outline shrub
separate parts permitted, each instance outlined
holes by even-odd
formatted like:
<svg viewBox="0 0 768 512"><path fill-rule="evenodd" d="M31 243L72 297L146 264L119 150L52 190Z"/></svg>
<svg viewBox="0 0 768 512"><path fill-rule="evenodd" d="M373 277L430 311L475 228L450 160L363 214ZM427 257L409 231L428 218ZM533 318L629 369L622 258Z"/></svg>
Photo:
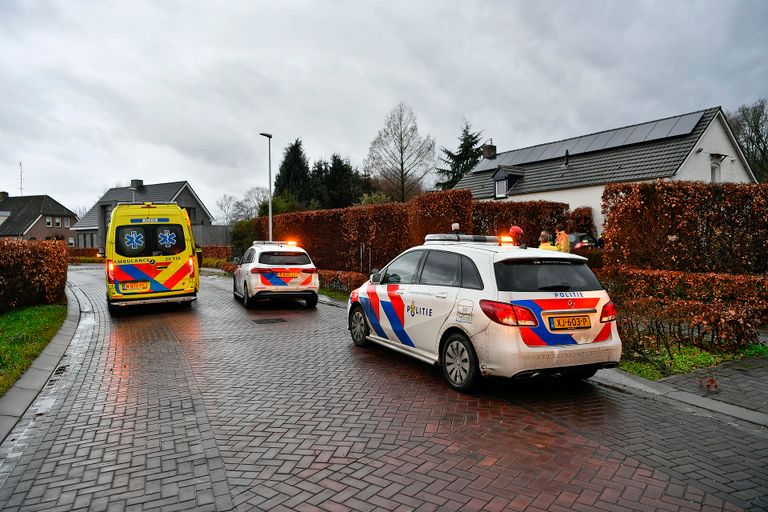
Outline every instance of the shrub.
<svg viewBox="0 0 768 512"><path fill-rule="evenodd" d="M64 301L64 291L67 277L68 249L65 243L58 241L29 241L5 239L0 241L0 307L0 313L16 307L43 304L60 303Z"/></svg>
<svg viewBox="0 0 768 512"><path fill-rule="evenodd" d="M361 285L368 279L368 276L358 272L351 272L324 270L320 270L319 275L320 287L343 292L347 294Z"/></svg>
<svg viewBox="0 0 768 512"><path fill-rule="evenodd" d="M568 204L543 201L517 202L506 202L478 201L473 204L473 233L480 235L493 235L506 234L512 225L519 225L524 230L524 240L527 246L538 247L540 233L544 230L554 233L554 229L557 224L566 221Z"/></svg>
<svg viewBox="0 0 768 512"><path fill-rule="evenodd" d="M68 252L70 257L98 258L98 248L84 248L68 247Z"/></svg>
<svg viewBox="0 0 768 512"><path fill-rule="evenodd" d="M472 224L473 220L472 215L473 208L471 191L465 190L450 190L442 193L430 193L419 195L407 203L408 222L411 246L422 244L425 236L430 233L450 233L452 223L459 223L461 232L473 233Z"/></svg>
<svg viewBox="0 0 768 512"><path fill-rule="evenodd" d="M204 259L209 258L215 259L232 260L232 246L201 246L202 254Z"/></svg>
<svg viewBox="0 0 768 512"><path fill-rule="evenodd" d="M595 234L596 232L591 207L582 206L574 209L567 213L566 224L571 226L571 232L586 232Z"/></svg>

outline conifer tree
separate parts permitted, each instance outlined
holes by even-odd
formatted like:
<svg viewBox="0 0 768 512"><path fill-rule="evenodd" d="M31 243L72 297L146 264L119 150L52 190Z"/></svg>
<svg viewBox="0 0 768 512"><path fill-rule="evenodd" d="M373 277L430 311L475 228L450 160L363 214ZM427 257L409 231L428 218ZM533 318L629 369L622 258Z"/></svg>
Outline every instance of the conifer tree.
<svg viewBox="0 0 768 512"><path fill-rule="evenodd" d="M283 157L274 185L274 196L291 197L303 204L308 204L310 199L310 171L308 161L304 152L301 139L297 139L285 148Z"/></svg>
<svg viewBox="0 0 768 512"><path fill-rule="evenodd" d="M454 187L462 177L472 169L482 158L482 149L479 144L481 139L481 131L472 132L470 123L465 120L459 139L459 145L456 152L453 152L444 146L441 150L444 156L440 156L440 161L447 165L447 168L436 168L437 174L444 179L435 185L442 190L448 190Z"/></svg>

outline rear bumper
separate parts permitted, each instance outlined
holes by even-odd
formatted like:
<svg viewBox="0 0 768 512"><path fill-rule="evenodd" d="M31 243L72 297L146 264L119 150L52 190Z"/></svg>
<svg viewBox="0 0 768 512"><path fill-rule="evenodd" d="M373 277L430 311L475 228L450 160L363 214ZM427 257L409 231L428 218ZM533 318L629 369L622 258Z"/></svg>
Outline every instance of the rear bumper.
<svg viewBox="0 0 768 512"><path fill-rule="evenodd" d="M284 298L287 299L308 299L317 298L317 292L313 290L288 290L284 291L266 290L258 291L252 295L252 298L257 300L276 299Z"/></svg>
<svg viewBox="0 0 768 512"><path fill-rule="evenodd" d="M108 300L108 305L121 307L125 306L155 304L191 302L197 300L197 294L193 293L189 294L151 298L122 299L112 300Z"/></svg>

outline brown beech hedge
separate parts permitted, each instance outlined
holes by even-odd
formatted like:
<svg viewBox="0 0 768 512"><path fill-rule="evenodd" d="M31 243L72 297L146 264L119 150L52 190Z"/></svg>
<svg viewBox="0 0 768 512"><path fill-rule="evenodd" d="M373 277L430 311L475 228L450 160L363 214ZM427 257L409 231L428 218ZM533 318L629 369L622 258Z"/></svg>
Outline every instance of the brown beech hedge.
<svg viewBox="0 0 768 512"><path fill-rule="evenodd" d="M60 241L28 241L0 239L0 313L13 308L42 304L63 303L65 296L64 292L67 277L68 249L65 243Z"/></svg>
<svg viewBox="0 0 768 512"><path fill-rule="evenodd" d="M660 180L652 183L634 184L610 184L604 189L602 210L608 221L603 233L606 266L621 265L651 269L742 274L765 274L768 270L768 252L765 247L768 236L768 184L712 184L696 182L670 182Z"/></svg>

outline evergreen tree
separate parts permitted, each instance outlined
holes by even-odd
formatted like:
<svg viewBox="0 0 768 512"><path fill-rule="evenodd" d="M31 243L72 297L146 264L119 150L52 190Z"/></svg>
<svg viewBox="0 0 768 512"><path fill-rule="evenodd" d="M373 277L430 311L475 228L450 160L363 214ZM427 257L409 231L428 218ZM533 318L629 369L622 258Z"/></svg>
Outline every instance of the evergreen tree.
<svg viewBox="0 0 768 512"><path fill-rule="evenodd" d="M327 161L323 160L318 160L313 166L310 175L309 191L310 201L310 209L323 209L328 208L329 201L328 182L329 166Z"/></svg>
<svg viewBox="0 0 768 512"><path fill-rule="evenodd" d="M343 208L352 205L359 195L356 194L358 187L359 177L348 161L344 160L337 154L332 154L328 172L326 186L328 197L327 208Z"/></svg>
<svg viewBox="0 0 768 512"><path fill-rule="evenodd" d="M274 196L292 197L297 201L301 203L308 204L310 200L310 171L308 161L303 149L301 140L297 139L285 148L283 159L280 165L278 173L275 179L274 188Z"/></svg>
<svg viewBox="0 0 768 512"><path fill-rule="evenodd" d="M437 183L436 186L442 190L448 190L453 188L463 176L471 170L482 158L482 149L479 143L481 139L481 131L476 132L472 132L470 123L465 120L459 139L459 144L458 149L455 153L444 147L441 150L444 156L440 157L440 161L447 165L447 168L437 168L437 174L445 180Z"/></svg>

